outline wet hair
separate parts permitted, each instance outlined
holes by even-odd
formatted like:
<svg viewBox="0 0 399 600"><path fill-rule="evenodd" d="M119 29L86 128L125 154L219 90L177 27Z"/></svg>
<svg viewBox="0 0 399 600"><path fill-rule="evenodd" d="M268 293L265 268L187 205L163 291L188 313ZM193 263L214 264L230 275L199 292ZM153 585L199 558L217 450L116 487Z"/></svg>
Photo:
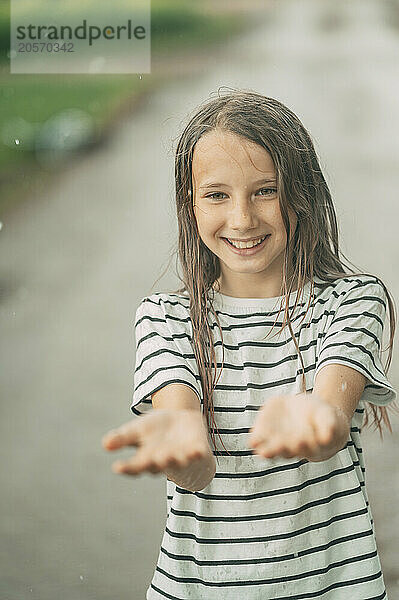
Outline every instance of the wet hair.
<svg viewBox="0 0 399 600"><path fill-rule="evenodd" d="M175 187L178 224L178 257L183 272L177 275L184 286L174 292L188 292L190 302L190 314L193 335L191 341L199 372L203 396L203 410L215 450L215 430L219 435L214 418L213 393L224 366L224 351L222 329L212 302L212 290L219 289L220 264L218 257L201 241L193 208L194 197L192 175L192 164L195 145L202 136L211 131L230 132L257 144L267 150L275 165L280 211L287 235L282 276L282 302L285 306L282 328L288 326L302 365L302 391L306 392L306 384L303 359L295 336L292 329L288 298L295 282L297 291L293 313L302 296L305 283L310 281L310 293L306 317L314 291L314 277L320 278L326 287L338 279L369 274L352 269L348 260L339 248L337 219L330 191L321 170L311 137L297 116L280 101L249 90L226 89L223 93L220 87L215 97L202 103L190 118L178 140L175 156ZM382 438L382 422L392 431L386 408L367 403L363 425L368 425L370 415ZM384 369L387 374L392 359L393 341L396 324L394 304L384 283L376 275L372 275L383 287L388 298L390 321L389 355ZM214 315L222 339L223 358L220 372L217 378L217 363L212 332L208 319L208 310ZM290 235L289 207L297 215L297 225L294 235ZM343 257L348 264L344 265Z"/></svg>

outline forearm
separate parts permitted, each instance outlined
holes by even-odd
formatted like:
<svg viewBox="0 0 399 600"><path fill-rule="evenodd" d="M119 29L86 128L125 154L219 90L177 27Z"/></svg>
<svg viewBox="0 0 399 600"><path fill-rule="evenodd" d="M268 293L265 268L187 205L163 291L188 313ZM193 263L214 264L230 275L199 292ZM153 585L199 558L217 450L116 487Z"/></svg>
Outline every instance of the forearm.
<svg viewBox="0 0 399 600"><path fill-rule="evenodd" d="M197 491L201 490L211 482L216 472L216 464L211 448L206 456L191 463L187 467L175 468L168 467L164 472L169 479L178 485L178 486L191 491Z"/></svg>

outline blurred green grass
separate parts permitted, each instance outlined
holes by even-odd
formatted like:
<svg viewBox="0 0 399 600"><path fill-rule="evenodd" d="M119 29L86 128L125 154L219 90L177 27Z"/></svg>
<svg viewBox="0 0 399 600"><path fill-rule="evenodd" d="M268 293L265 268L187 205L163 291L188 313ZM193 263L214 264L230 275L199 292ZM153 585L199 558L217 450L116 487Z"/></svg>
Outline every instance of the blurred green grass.
<svg viewBox="0 0 399 600"><path fill-rule="evenodd" d="M3 129L20 118L36 127L68 108L80 109L92 117L97 137L101 137L109 122L120 110L127 100L131 101L157 84L157 75L144 74L141 79L136 74L120 75L13 75L9 74L9 16L8 7L2 4L0 11L0 183L12 180L14 174L18 179L22 169L35 167L35 153L22 139L14 145L4 143ZM172 55L189 48L202 48L222 41L243 27L242 19L234 15L207 15L200 0L190 3L183 0L151 0L151 35L152 57Z"/></svg>

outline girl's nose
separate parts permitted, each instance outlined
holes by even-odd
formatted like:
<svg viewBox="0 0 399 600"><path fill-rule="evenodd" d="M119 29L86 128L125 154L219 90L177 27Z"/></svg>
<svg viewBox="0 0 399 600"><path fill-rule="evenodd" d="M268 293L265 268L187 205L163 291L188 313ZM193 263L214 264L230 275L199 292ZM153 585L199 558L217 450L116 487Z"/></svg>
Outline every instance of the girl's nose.
<svg viewBox="0 0 399 600"><path fill-rule="evenodd" d="M250 201L243 199L243 200L234 202L230 210L228 215L229 225L232 230L242 230L244 231L254 225L254 219L255 217L253 208L251 205Z"/></svg>

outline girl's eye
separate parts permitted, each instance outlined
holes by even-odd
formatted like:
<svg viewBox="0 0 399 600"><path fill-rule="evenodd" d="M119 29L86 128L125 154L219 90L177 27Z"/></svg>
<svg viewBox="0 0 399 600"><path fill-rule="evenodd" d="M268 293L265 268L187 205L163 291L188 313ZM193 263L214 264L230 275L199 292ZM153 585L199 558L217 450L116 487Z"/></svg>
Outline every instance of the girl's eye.
<svg viewBox="0 0 399 600"><path fill-rule="evenodd" d="M259 190L259 193L262 193L262 195L273 195L278 192L276 188L263 188Z"/></svg>
<svg viewBox="0 0 399 600"><path fill-rule="evenodd" d="M214 192L214 193L207 195L206 198L216 199L220 199L220 197L221 196L225 195L224 193L220 192ZM218 196L219 196L219 197L215 197Z"/></svg>

